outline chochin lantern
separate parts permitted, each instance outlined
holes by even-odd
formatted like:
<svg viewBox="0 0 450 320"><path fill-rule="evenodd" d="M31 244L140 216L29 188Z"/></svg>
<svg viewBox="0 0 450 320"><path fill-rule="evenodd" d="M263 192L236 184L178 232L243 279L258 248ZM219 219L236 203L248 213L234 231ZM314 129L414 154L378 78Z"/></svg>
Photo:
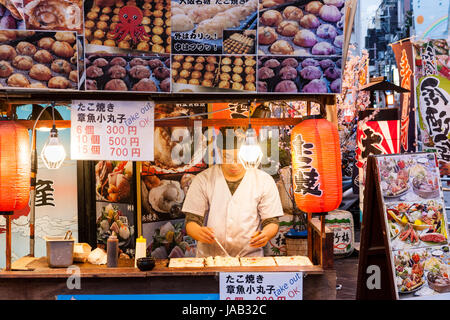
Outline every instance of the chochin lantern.
<svg viewBox="0 0 450 320"><path fill-rule="evenodd" d="M29 136L28 131L26 128L11 121L0 121L0 214L22 209L28 204L30 187L30 171L31 170Z"/></svg>
<svg viewBox="0 0 450 320"><path fill-rule="evenodd" d="M294 193L296 203L299 209L305 212L316 213L328 212L338 208L342 200L342 183L341 160L339 137L337 129L332 123L322 118L312 117L303 121L293 128L291 136L292 168L292 173Z"/></svg>

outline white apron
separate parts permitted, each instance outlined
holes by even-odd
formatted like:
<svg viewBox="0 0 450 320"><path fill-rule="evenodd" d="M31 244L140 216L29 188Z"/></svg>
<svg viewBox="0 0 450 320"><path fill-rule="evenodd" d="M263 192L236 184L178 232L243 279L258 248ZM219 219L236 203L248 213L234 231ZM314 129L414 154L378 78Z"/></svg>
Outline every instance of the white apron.
<svg viewBox="0 0 450 320"><path fill-rule="evenodd" d="M235 193L232 195L219 165L215 165L199 174L192 183L188 191L183 207L183 211L201 215L205 217L205 224L214 230L216 237L231 256L236 256L243 249L241 256L263 256L263 249L250 247L249 243L252 235L261 228L261 220L283 215L281 203L276 185L272 177L263 171L256 169L247 170ZM216 243L212 244L197 242L197 257L224 256L224 252Z"/></svg>

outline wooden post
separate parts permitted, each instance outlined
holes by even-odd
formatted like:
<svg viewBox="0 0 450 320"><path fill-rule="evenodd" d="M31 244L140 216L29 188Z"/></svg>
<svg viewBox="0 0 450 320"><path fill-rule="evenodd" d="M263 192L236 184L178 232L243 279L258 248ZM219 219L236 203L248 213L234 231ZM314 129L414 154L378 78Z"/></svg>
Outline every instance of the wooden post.
<svg viewBox="0 0 450 320"><path fill-rule="evenodd" d="M12 211L10 212L0 212L0 214L5 215L6 221L6 241L5 246L6 244L6 251L5 249L6 255L6 266L5 270L7 271L11 271L11 264L12 266L11 258L12 254L11 245L11 216L13 213Z"/></svg>

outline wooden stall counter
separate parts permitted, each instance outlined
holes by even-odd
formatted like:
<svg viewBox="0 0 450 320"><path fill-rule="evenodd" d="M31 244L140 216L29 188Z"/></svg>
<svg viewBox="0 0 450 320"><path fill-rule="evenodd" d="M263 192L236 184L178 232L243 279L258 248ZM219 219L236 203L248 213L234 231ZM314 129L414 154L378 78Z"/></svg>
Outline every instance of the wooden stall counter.
<svg viewBox="0 0 450 320"><path fill-rule="evenodd" d="M303 288L304 292L303 296L304 300L329 299L335 299L336 275L335 270L325 270L318 266L310 266L298 267L290 266L280 267L215 267L193 268L167 268L167 260L158 260L154 269L150 271L141 271L134 267L134 260L119 260L118 268L108 268L104 265L94 265L87 263L75 263L76 268L49 268L45 257L39 258L24 257L13 264L13 271L0 271L0 299L55 299L60 295L103 295L174 294L217 294L219 290L219 272L301 272L305 275ZM80 278L80 289L73 288L73 277L77 271Z"/></svg>

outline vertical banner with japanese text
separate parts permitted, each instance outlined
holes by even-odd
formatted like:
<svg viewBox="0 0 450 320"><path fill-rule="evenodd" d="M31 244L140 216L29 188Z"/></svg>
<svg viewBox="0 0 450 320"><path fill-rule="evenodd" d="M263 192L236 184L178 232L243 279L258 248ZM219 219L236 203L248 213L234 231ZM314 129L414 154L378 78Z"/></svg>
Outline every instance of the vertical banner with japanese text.
<svg viewBox="0 0 450 320"><path fill-rule="evenodd" d="M110 160L153 161L154 101L99 101L77 100L72 102L71 115L71 158L78 160Z"/></svg>
<svg viewBox="0 0 450 320"><path fill-rule="evenodd" d="M413 63L414 61L412 44L408 39L407 41L403 41L393 44L392 46L396 59L397 66L399 71L400 82L400 86L411 91L401 94L400 107L401 116L400 141L401 152L412 152L416 150L416 134L415 115L414 84Z"/></svg>

